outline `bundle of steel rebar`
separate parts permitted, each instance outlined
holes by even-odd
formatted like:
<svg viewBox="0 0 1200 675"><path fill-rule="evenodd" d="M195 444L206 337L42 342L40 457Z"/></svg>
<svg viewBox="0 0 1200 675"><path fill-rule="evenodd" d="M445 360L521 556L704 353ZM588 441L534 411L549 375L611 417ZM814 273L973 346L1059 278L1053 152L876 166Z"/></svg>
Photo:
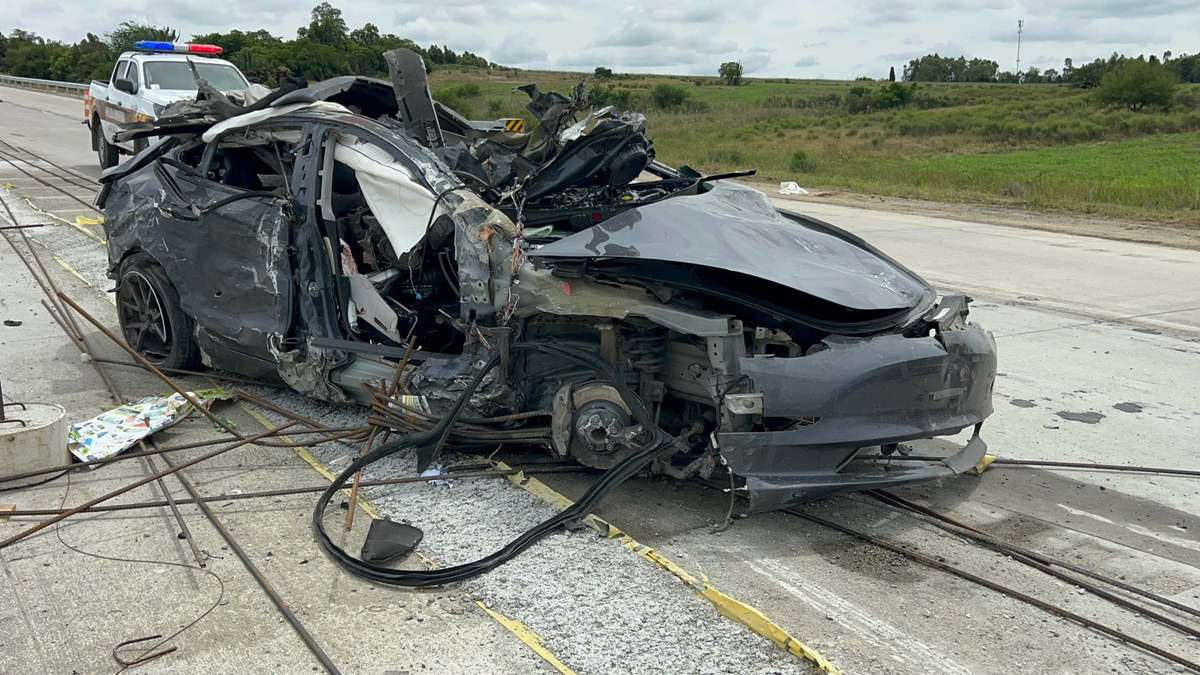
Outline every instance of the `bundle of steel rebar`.
<svg viewBox="0 0 1200 675"><path fill-rule="evenodd" d="M552 413L548 411L539 410L485 418L463 419L455 422L451 427L449 442L455 444L508 443L544 443L549 442L551 431L549 426L522 426L514 428L503 428L506 424L522 423L539 418L548 418ZM440 422L440 417L405 403L399 396L390 396L381 391L372 390L372 416L367 421L372 425L400 434L407 434L430 430Z"/></svg>

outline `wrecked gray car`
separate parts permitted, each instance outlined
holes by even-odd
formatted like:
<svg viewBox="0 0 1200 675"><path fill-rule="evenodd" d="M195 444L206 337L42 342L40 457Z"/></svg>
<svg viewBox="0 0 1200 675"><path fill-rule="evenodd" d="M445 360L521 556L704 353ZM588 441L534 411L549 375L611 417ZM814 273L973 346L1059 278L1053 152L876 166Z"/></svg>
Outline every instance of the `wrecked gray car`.
<svg viewBox="0 0 1200 675"><path fill-rule="evenodd" d="M997 352L991 335L968 320L968 297L941 296L925 281L863 240L828 223L776 209L761 192L657 162L641 117L594 109L582 88L567 97L526 88L538 125L527 135L497 123L467 121L432 101L423 74L392 52L393 83L349 77L312 85L295 81L257 100L233 101L214 91L164 111L157 121L128 127L125 137L159 139L132 160L105 173L98 201L106 213L110 275L117 283L118 312L125 339L152 362L175 369L204 365L279 382L318 399L370 403L400 365L415 413L436 420L493 355L500 363L465 405L463 445L476 436L517 440L598 469L610 468L635 451L645 434L622 395L594 369L545 351L509 350L510 344L551 344L601 356L674 442L650 467L677 478L706 477L722 464L743 481L753 511L775 508L835 493L953 475L973 467L986 451L978 430L991 411ZM894 462L912 441L967 431L975 431L963 449L936 463Z"/></svg>

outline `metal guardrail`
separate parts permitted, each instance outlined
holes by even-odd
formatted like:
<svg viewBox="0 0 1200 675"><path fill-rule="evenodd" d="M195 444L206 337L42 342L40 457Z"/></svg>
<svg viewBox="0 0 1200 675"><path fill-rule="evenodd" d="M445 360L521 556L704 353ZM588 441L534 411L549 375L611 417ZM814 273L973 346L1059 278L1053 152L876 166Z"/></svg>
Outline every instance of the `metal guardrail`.
<svg viewBox="0 0 1200 675"><path fill-rule="evenodd" d="M84 84L27 78L0 74L0 85L43 91L71 96L78 98L82 98L89 88L89 84Z"/></svg>

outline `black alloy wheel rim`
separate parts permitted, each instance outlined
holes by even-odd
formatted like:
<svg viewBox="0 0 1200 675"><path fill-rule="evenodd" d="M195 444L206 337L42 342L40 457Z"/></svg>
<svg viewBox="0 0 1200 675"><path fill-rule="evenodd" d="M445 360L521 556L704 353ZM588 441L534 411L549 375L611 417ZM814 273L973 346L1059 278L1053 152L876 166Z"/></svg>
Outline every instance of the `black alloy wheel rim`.
<svg viewBox="0 0 1200 675"><path fill-rule="evenodd" d="M126 342L136 351L155 365L163 363L169 358L173 345L172 334L161 302L156 291L149 281L141 272L132 271L124 277L118 293L118 303L123 331Z"/></svg>

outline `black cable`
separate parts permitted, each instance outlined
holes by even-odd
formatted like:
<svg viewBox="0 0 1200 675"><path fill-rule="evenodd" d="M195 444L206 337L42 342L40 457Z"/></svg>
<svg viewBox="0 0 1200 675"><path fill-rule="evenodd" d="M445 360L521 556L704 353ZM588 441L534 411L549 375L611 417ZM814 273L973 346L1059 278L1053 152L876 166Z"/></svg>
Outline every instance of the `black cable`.
<svg viewBox="0 0 1200 675"><path fill-rule="evenodd" d="M409 587L442 585L475 577L498 567L561 526L576 522L590 513L611 490L643 469L674 439L652 424L650 413L640 398L633 394L615 368L600 356L562 345L529 343L515 343L509 346L511 351L536 351L569 359L593 367L612 384L629 408L633 417L652 436L647 444L604 473L575 504L527 531L499 550L479 560L451 567L428 570L400 570L373 565L355 558L333 542L324 529L324 513L333 496L363 467L405 449L420 450L440 444L449 434L452 425L484 378L500 361L500 354L491 357L463 392L452 408L432 430L409 435L383 445L348 465L319 498L313 513L314 533L322 547L341 565L355 575L380 583Z"/></svg>

